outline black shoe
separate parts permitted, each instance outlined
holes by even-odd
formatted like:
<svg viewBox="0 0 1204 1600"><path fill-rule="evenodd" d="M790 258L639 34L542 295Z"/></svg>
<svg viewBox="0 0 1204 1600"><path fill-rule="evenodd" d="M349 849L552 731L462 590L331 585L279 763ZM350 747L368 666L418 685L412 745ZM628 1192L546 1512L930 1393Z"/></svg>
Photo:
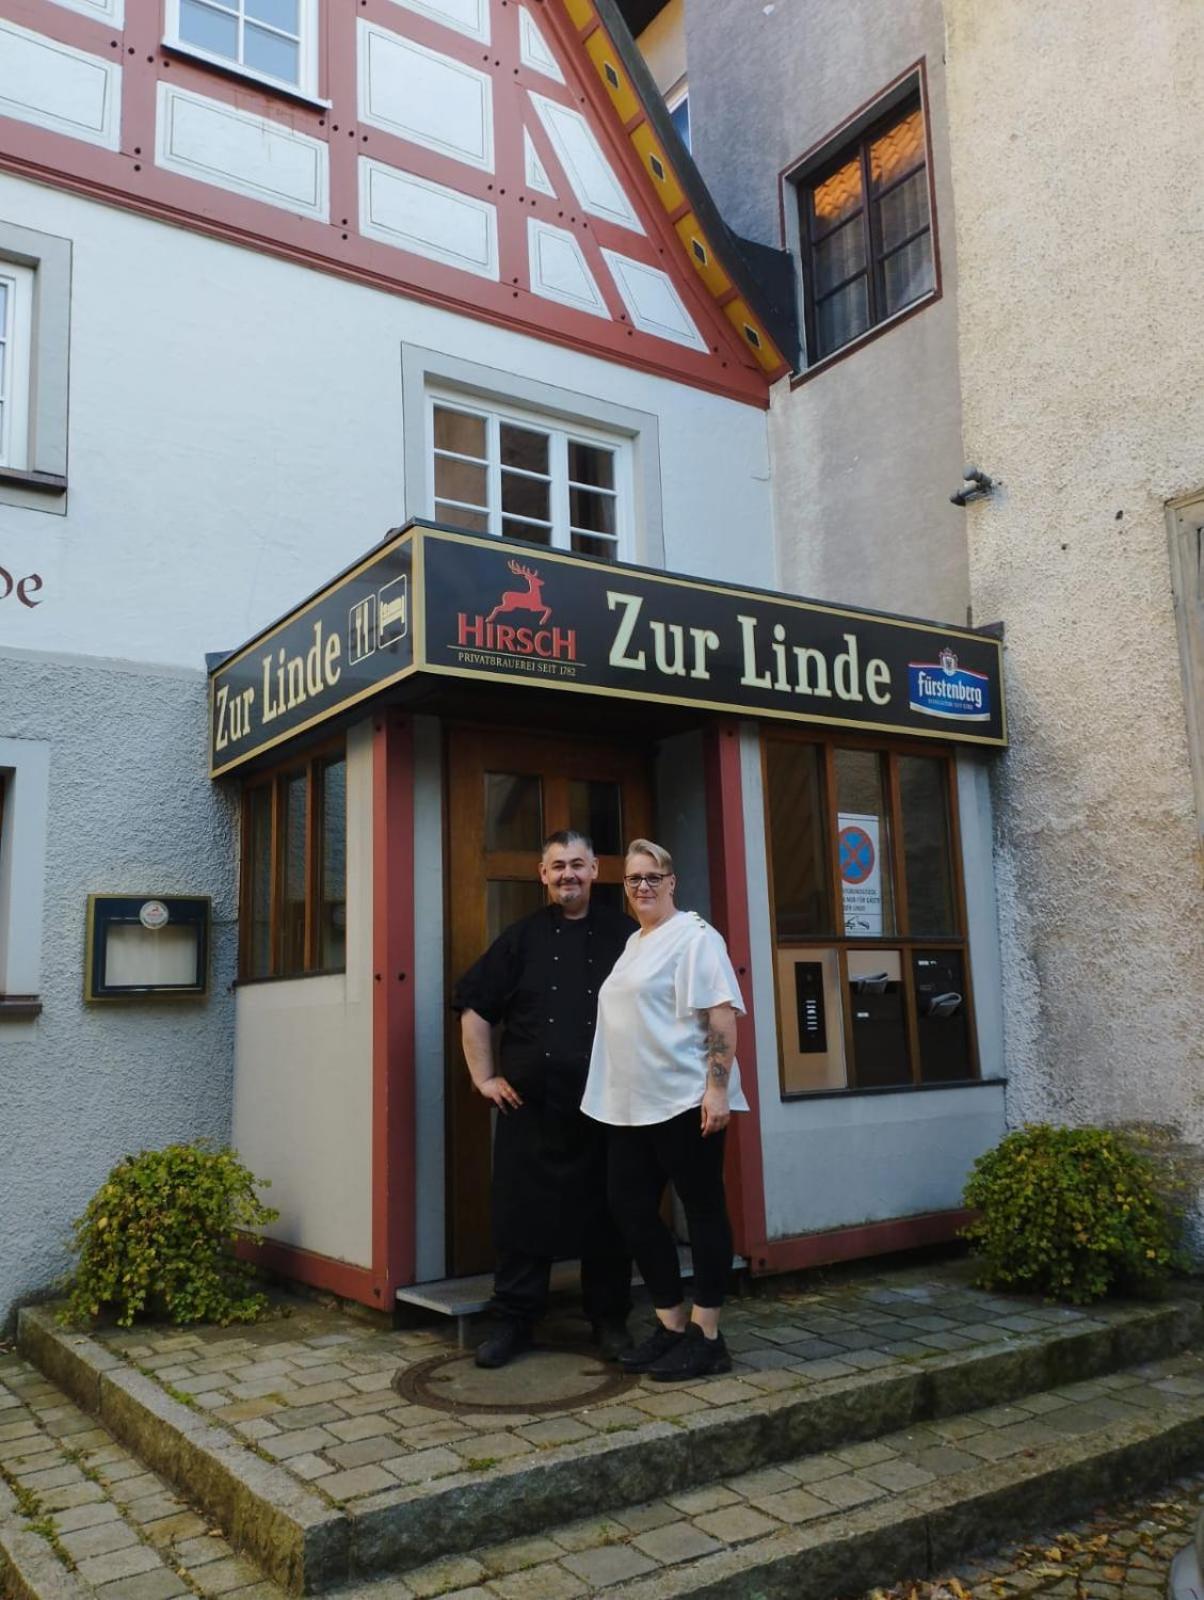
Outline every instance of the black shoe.
<svg viewBox="0 0 1204 1600"><path fill-rule="evenodd" d="M603 1360L610 1362L618 1360L633 1349L633 1341L627 1327L626 1319L616 1317L599 1320L593 1324L594 1341Z"/></svg>
<svg viewBox="0 0 1204 1600"><path fill-rule="evenodd" d="M474 1357L476 1366L482 1368L501 1368L517 1356L532 1347L534 1341L531 1328L528 1324L517 1321L506 1321L495 1333L478 1345Z"/></svg>
<svg viewBox="0 0 1204 1600"><path fill-rule="evenodd" d="M624 1371L636 1373L647 1371L659 1360L683 1342L685 1335L669 1329L658 1320L653 1332L639 1344L619 1355L618 1363Z"/></svg>
<svg viewBox="0 0 1204 1600"><path fill-rule="evenodd" d="M730 1355L721 1334L709 1340L697 1324L692 1323L686 1333L653 1364L646 1369L650 1377L657 1381L667 1382L684 1381L730 1372L732 1365Z"/></svg>

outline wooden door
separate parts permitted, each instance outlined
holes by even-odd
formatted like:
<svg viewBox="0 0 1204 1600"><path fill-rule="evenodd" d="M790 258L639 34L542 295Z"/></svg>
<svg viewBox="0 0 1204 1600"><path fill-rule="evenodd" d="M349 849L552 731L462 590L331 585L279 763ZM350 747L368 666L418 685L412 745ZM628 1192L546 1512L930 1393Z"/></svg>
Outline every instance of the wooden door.
<svg viewBox="0 0 1204 1600"><path fill-rule="evenodd" d="M448 892L447 911L449 984L453 984L508 924L544 905L546 896L537 872L543 838L559 829L576 828L593 838L600 865L592 901L623 905L622 872L626 841L650 832L651 794L646 755L623 745L530 734L519 731L454 728L448 736ZM489 1270L493 1265L489 1207L491 1129L489 1105L472 1091L460 1044L458 1022L449 1023L447 1092L448 1270L453 1276Z"/></svg>

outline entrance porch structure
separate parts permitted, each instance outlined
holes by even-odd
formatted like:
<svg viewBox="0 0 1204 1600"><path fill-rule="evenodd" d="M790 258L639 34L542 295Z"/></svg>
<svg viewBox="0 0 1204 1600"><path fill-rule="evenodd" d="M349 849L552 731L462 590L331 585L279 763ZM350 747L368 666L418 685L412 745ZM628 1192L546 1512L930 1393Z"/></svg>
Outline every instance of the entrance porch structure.
<svg viewBox="0 0 1204 1600"><path fill-rule="evenodd" d="M211 776L243 784L242 875L233 1140L282 1213L260 1256L276 1271L370 1306L388 1307L401 1290L488 1269L488 1109L469 1095L446 1000L456 974L504 924L538 904L538 840L555 826L584 825L599 845L599 895L619 896L624 839L648 829L675 853L681 905L702 911L725 935L747 1004L738 1050L752 1113L733 1119L728 1178L736 1247L754 1275L779 1272L951 1238L968 1165L1003 1134L1002 1028L986 760L1008 739L997 636L708 582L413 522L211 669Z"/></svg>

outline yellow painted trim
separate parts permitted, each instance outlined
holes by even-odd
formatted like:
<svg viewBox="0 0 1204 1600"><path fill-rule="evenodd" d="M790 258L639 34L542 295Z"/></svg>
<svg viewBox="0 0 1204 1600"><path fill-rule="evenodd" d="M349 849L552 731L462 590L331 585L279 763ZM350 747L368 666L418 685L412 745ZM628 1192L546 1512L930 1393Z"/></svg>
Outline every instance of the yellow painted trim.
<svg viewBox="0 0 1204 1600"><path fill-rule="evenodd" d="M733 286L730 278L717 259L706 236L693 212L689 212L675 223L675 229L690 263L709 291L716 298L729 292ZM693 247L696 241L706 253L706 263L699 260Z"/></svg>
<svg viewBox="0 0 1204 1600"><path fill-rule="evenodd" d="M615 109L625 124L643 110L642 103L636 94L605 29L601 28L590 35L585 46L587 53L592 61L602 84ZM608 66L613 72L618 83L612 83L606 72Z"/></svg>
<svg viewBox="0 0 1204 1600"><path fill-rule="evenodd" d="M722 309L743 341L766 372L775 372L781 363L781 358L763 326L743 299L737 298L727 303ZM749 339L746 330L750 326L757 335L757 343Z"/></svg>
<svg viewBox="0 0 1204 1600"><path fill-rule="evenodd" d="M649 123L644 121L632 131L631 140L656 188L657 195L666 212L673 213L685 202L685 195L669 162ZM659 179L651 164L653 156L659 162L665 175Z"/></svg>
<svg viewBox="0 0 1204 1600"><path fill-rule="evenodd" d="M596 12L590 0L564 0L566 10L570 18L578 29L582 28L594 20Z"/></svg>

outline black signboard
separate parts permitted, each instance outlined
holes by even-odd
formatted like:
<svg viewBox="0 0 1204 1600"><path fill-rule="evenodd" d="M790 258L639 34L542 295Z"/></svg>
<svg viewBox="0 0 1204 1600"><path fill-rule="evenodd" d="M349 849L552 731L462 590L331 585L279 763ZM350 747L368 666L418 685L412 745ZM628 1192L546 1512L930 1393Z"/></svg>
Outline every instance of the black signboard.
<svg viewBox="0 0 1204 1600"><path fill-rule="evenodd" d="M1007 743L999 641L989 635L577 557L527 545L414 524L216 668L212 677L211 770L217 776L413 674L476 679L996 746Z"/></svg>
<svg viewBox="0 0 1204 1600"><path fill-rule="evenodd" d="M412 539L402 534L339 576L330 585L215 667L210 680L210 775L217 777L403 679L414 670L412 611Z"/></svg>

